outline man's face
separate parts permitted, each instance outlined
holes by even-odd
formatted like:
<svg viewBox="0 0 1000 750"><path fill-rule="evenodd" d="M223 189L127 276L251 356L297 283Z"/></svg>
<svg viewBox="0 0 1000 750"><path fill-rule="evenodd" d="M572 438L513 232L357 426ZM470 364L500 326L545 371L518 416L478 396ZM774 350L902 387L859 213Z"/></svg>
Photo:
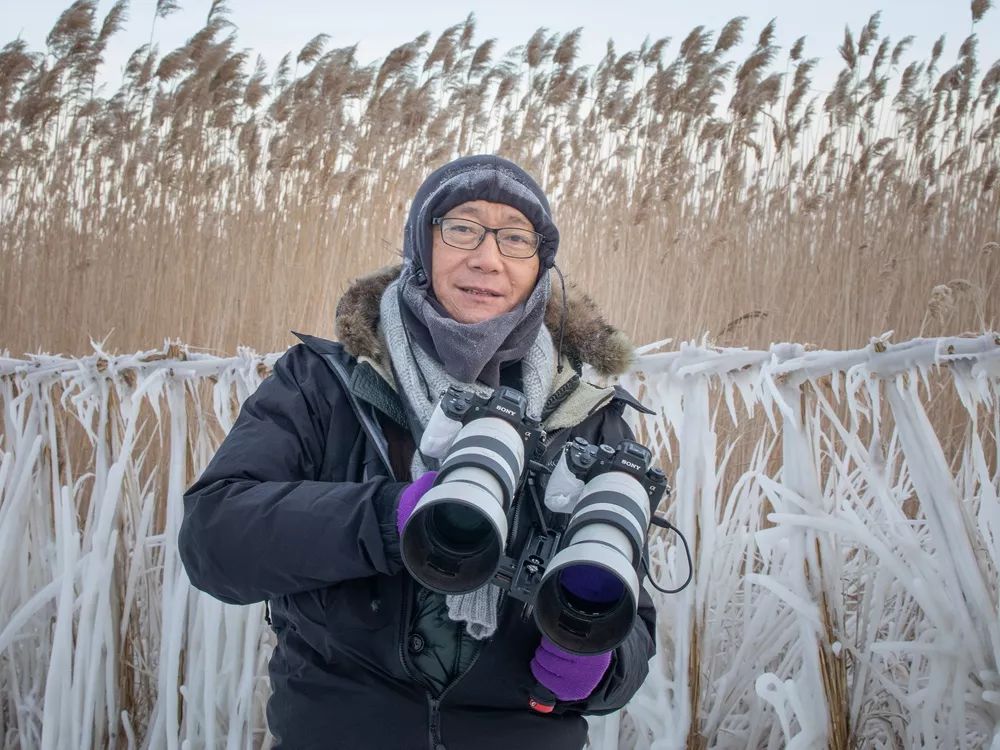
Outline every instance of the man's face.
<svg viewBox="0 0 1000 750"><path fill-rule="evenodd" d="M538 276L540 260L537 253L529 258L510 258L500 253L495 234L488 232L478 247L470 251L445 244L441 238L440 227L434 226L433 231L432 269L431 280L434 293L445 309L454 320L464 323L482 322L508 312L527 299L533 289ZM472 220L484 226L494 228L514 227L534 231L532 224L520 211L508 205L481 200L461 203L447 212L444 218L460 218Z"/></svg>

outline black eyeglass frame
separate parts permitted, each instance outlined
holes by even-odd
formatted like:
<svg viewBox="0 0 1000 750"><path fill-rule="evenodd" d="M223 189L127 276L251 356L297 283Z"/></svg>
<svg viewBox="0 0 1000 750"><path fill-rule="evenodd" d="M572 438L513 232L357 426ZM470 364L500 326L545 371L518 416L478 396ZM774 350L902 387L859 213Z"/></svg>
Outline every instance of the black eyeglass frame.
<svg viewBox="0 0 1000 750"><path fill-rule="evenodd" d="M432 225L438 225L442 241L450 247L468 251L476 250L481 245L488 233L493 233L500 254L511 259L526 260L536 256L545 240L545 236L532 230L527 230L522 227L504 227L494 228L485 226L473 220L462 217L436 217L431 220ZM468 222L481 227L484 231L476 245L470 248L453 245L444 238L444 228L442 223L446 220L452 220ZM529 232L537 237L537 242L531 255L525 256L508 255L502 248L498 232L507 229L523 232Z"/></svg>

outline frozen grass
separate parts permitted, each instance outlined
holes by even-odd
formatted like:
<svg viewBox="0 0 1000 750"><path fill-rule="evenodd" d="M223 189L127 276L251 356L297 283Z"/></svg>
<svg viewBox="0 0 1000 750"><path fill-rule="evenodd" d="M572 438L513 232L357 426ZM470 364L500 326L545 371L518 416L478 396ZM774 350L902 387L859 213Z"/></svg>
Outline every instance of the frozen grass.
<svg viewBox="0 0 1000 750"><path fill-rule="evenodd" d="M683 344L678 352L643 354L623 381L658 412L635 425L674 475L674 498L662 508L693 542L695 583L681 594L659 597L659 650L646 683L623 713L593 721L593 748L983 747L1000 741L1000 638L997 573L1000 562L1000 334L972 338L922 339L889 346L878 340L859 350L821 351L788 344L761 351ZM100 350L80 360L38 354L26 360L0 359L0 395L4 405L0 505L0 747L268 747L262 712L268 690L264 670L272 642L260 605L231 608L191 589L175 552L182 491L205 466L245 400L278 357L241 348L236 358L217 358L174 344L162 350L117 357ZM663 584L680 582L687 571L683 554L671 538L656 537L652 544L653 570ZM953 401L962 418L959 439L941 442L926 414L941 400Z"/></svg>

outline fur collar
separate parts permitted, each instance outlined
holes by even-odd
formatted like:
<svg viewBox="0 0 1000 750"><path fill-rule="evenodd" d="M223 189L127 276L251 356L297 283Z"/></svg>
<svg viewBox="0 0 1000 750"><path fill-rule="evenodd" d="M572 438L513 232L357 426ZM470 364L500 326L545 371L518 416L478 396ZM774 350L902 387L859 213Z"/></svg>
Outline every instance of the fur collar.
<svg viewBox="0 0 1000 750"><path fill-rule="evenodd" d="M593 300L571 284L567 284L568 301L562 353L575 363L588 363L600 376L613 376L621 374L628 368L633 356L633 347L625 335L605 321ZM380 269L353 282L337 305L335 330L338 338L348 353L356 358L365 357L381 363L385 354L377 333L380 299L387 286L399 276L402 266L396 265ZM555 284L546 309L545 324L552 334L554 343L558 346L558 334L562 305L562 296L559 286Z"/></svg>

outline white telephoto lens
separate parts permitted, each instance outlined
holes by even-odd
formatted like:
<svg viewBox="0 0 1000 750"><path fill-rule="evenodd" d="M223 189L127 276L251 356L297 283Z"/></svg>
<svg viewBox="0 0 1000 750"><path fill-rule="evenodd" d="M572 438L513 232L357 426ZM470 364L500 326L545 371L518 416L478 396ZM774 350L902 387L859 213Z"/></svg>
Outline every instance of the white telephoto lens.
<svg viewBox="0 0 1000 750"><path fill-rule="evenodd" d="M480 486L487 490L491 497L495 498L495 504L499 504L503 497L503 488L500 482L493 476L480 468L473 466L463 466L450 471L447 476L447 481L441 485L445 487L454 482L466 482ZM457 486L451 491L460 492L461 488Z"/></svg>
<svg viewBox="0 0 1000 750"><path fill-rule="evenodd" d="M585 542L598 542L616 549L631 563L635 563L632 559L632 544L629 536L616 527L602 523L596 523L583 526L573 534L572 541L573 545Z"/></svg>

